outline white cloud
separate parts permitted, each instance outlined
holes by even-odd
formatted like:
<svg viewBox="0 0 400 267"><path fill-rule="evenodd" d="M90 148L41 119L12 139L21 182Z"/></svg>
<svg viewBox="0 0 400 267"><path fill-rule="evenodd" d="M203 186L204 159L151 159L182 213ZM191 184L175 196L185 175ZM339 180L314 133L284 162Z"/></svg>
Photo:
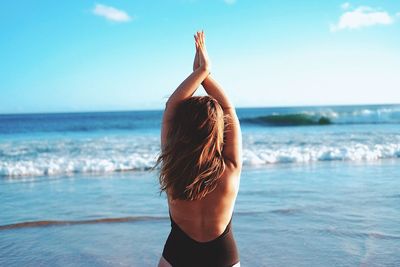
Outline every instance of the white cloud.
<svg viewBox="0 0 400 267"><path fill-rule="evenodd" d="M348 2L346 2L342 4L341 7L344 11L345 10L349 8L350 7L350 3Z"/></svg>
<svg viewBox="0 0 400 267"><path fill-rule="evenodd" d="M395 14L397 15L396 16L400 17L400 12L399 12Z"/></svg>
<svg viewBox="0 0 400 267"><path fill-rule="evenodd" d="M338 23L331 25L330 30L333 32L346 29L357 29L370 26L382 24L380 25L388 25L394 23L394 18L389 14L385 11L374 9L370 7L365 6L361 6L352 11L348 11L342 14L339 19Z"/></svg>
<svg viewBox="0 0 400 267"><path fill-rule="evenodd" d="M131 20L131 18L125 11L117 9L113 7L100 4L96 4L93 10L91 11L96 15L101 16L107 19L108 20L118 22L127 22Z"/></svg>
<svg viewBox="0 0 400 267"><path fill-rule="evenodd" d="M231 5L235 3L237 1L235 0L224 0L225 3Z"/></svg>

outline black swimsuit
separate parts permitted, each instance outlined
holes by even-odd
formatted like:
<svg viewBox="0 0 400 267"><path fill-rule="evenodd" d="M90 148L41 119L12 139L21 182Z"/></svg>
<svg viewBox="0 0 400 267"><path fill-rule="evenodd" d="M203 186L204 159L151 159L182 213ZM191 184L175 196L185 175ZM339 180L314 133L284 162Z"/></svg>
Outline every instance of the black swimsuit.
<svg viewBox="0 0 400 267"><path fill-rule="evenodd" d="M205 242L198 242L190 237L175 223L170 214L171 226L171 230L163 250L163 257L174 267L195 267L199 266L216 267L223 267L232 266L239 262L239 257L231 226L232 217L224 232L220 236L213 240Z"/></svg>

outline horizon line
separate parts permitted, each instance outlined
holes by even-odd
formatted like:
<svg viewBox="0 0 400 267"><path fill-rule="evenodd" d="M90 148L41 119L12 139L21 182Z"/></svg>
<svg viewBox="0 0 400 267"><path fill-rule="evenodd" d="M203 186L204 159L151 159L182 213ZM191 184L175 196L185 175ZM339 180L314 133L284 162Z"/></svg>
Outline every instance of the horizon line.
<svg viewBox="0 0 400 267"><path fill-rule="evenodd" d="M24 112L20 112L0 113L0 116L13 115L30 115L53 114L65 114L96 113L109 113L126 112L149 111L163 111L163 109L159 109L151 108L147 109L145 108L143 109L125 109L103 110L91 110L71 111L73 110L68 111L64 110L56 111L42 111ZM361 104L341 104L311 105L313 104L305 105L291 105L273 106L275 105L267 106L238 106L234 109L251 109L274 108L290 108L313 107L338 107L361 106L393 106L400 105L400 103L375 103Z"/></svg>

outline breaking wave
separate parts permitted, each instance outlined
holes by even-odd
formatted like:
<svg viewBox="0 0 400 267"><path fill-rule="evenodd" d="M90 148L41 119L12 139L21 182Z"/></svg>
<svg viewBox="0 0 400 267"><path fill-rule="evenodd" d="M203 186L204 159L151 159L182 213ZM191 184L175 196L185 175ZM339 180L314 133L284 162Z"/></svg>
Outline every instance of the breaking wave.
<svg viewBox="0 0 400 267"><path fill-rule="evenodd" d="M145 171L151 169L154 165L160 149L158 136L143 136L129 137L106 137L75 139L14 140L0 143L0 177L23 177L69 175L80 173L92 173L97 174L128 171ZM368 132L362 133L337 133L333 132L322 135L308 133L286 136L281 133L267 135L263 133L258 134L252 133L243 135L243 166L257 166L295 162L300 162L304 163L322 161L375 161L381 159L400 158L400 133L382 133L372 134Z"/></svg>
<svg viewBox="0 0 400 267"><path fill-rule="evenodd" d="M400 124L400 106L395 106L393 107L369 108L361 108L348 110L346 109L342 110L338 108L337 109L327 108L321 108L321 110L304 110L293 113L276 113L252 117L245 117L241 118L241 122L255 124L271 126L296 126L319 125L342 124Z"/></svg>

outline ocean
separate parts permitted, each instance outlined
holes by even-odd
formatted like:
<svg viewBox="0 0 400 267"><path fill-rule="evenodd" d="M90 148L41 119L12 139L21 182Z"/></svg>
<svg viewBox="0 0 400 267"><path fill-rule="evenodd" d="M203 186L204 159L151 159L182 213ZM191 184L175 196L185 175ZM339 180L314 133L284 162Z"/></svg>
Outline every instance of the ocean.
<svg viewBox="0 0 400 267"><path fill-rule="evenodd" d="M239 250L242 266L400 266L400 109L400 105L362 105L356 106L336 106L269 108L237 108L243 135L243 168L240 188L233 219L233 227ZM165 194L159 194L157 170L151 170L160 150L160 126L162 110L144 111L0 115L0 266L156 266L170 228Z"/></svg>

